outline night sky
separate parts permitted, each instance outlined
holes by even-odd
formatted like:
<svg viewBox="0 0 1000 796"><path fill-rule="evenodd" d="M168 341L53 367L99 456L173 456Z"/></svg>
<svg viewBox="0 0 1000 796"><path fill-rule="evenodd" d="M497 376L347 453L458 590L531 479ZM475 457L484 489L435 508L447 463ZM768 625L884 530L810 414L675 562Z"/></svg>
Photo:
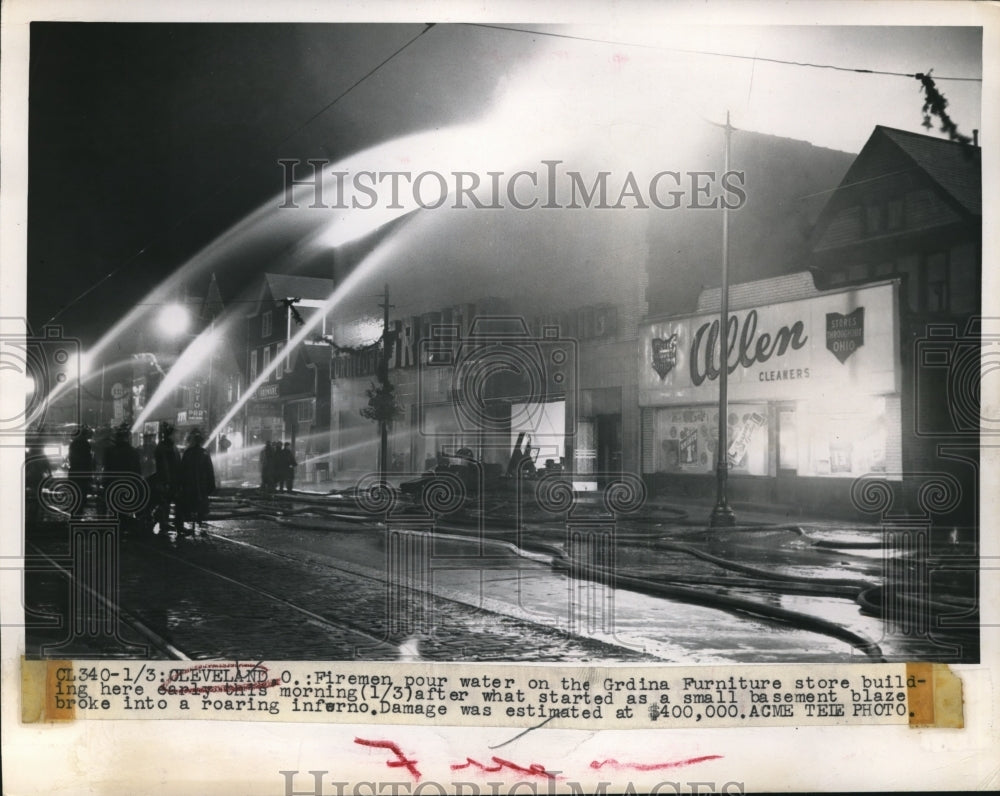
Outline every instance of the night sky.
<svg viewBox="0 0 1000 796"><path fill-rule="evenodd" d="M281 157L336 159L352 151L411 131L475 117L491 99L498 76L499 44L503 41L503 60L514 60L531 40L468 27L458 36L440 36L432 29L327 112L325 106L423 29L424 25L252 25L35 23L31 31L28 311L32 326L39 326L56 314L69 333L89 338L215 236L282 189ZM279 237L258 252L259 262L240 262L238 268L253 272L290 242ZM118 272L76 305L69 303L116 268ZM243 281L238 271L228 282Z"/></svg>
<svg viewBox="0 0 1000 796"><path fill-rule="evenodd" d="M282 191L281 157L337 159L400 136L476 122L500 106L513 132L543 138L561 124L548 149L540 149L534 157L577 151L633 156L607 140L608 132L634 126L666 167L683 168L670 144L694 131L675 112L720 120L731 106L737 126L856 153L878 123L922 132L919 87L911 80L670 53L467 25L418 24L135 24L34 22L31 26L29 138L28 317L36 331L51 318L88 344L157 284L220 234ZM935 74L982 75L979 29L817 28L676 31L639 28L605 33L630 42L658 36L677 46L907 71L935 68ZM224 291L234 295L300 241L294 224L259 233L252 244L214 267ZM979 83L941 83L962 130L979 127ZM534 223L534 236L496 235L509 258L544 250L545 224ZM326 276L331 267L320 260L302 265L302 272ZM208 276L204 273L188 287L203 291ZM602 30L557 29L571 33L602 34ZM360 79L360 84L330 108L332 102ZM383 67L375 68L416 37ZM76 297L98 284L84 300Z"/></svg>

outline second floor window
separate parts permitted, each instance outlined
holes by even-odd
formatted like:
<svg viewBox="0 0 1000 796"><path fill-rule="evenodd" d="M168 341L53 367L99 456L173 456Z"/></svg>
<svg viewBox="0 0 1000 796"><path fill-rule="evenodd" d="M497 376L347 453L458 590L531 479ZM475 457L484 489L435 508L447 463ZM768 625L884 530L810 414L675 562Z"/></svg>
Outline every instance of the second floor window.
<svg viewBox="0 0 1000 796"><path fill-rule="evenodd" d="M262 369L266 372L270 364L271 358L271 351L270 347L264 347L263 352Z"/></svg>
<svg viewBox="0 0 1000 796"><path fill-rule="evenodd" d="M263 338L267 338L271 336L273 329L273 315L271 311L264 312L261 317L262 322L261 331L261 335Z"/></svg>
<svg viewBox="0 0 1000 796"><path fill-rule="evenodd" d="M312 422L315 418L315 402L311 400L298 402L297 407L297 418L298 422Z"/></svg>
<svg viewBox="0 0 1000 796"><path fill-rule="evenodd" d="M250 371L249 378L251 382L255 381L257 377L258 364L257 351L255 350L250 352Z"/></svg>

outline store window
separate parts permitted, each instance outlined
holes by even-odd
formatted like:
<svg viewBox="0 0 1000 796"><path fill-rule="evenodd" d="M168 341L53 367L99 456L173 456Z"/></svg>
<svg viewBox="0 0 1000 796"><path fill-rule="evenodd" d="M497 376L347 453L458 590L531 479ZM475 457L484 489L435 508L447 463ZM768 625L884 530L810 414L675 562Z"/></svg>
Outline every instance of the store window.
<svg viewBox="0 0 1000 796"><path fill-rule="evenodd" d="M511 426L511 450L516 443L521 432L531 439L532 453L536 466L541 467L550 459L557 464L565 457L565 401L552 401L526 404L513 403L510 408Z"/></svg>
<svg viewBox="0 0 1000 796"><path fill-rule="evenodd" d="M712 473L715 468L718 434L718 410L710 407L692 407L664 408L658 411L657 424L656 470L662 472ZM730 404L728 414L728 457L730 472L764 476L768 475L768 410L765 404Z"/></svg>
<svg viewBox="0 0 1000 796"><path fill-rule="evenodd" d="M897 477L901 458L899 425L898 396L853 396L849 403L832 399L821 401L803 401L798 404L796 423L798 442L797 471L800 476L856 478L869 473L885 473L889 479Z"/></svg>
<svg viewBox="0 0 1000 796"><path fill-rule="evenodd" d="M478 452L478 443L475 433L461 427L454 406L450 404L425 406L421 428L423 433L419 436L424 445L424 450L416 453L424 460L435 458L439 452L450 454L465 446Z"/></svg>
<svg viewBox="0 0 1000 796"><path fill-rule="evenodd" d="M795 408L781 408L778 414L778 466L779 470L790 470L794 471L798 469L798 434Z"/></svg>

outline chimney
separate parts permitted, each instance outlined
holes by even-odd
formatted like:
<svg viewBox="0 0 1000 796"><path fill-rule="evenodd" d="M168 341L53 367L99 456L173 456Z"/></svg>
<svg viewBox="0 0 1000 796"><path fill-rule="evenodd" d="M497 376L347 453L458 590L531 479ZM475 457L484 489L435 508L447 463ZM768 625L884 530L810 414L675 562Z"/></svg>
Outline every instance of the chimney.
<svg viewBox="0 0 1000 796"><path fill-rule="evenodd" d="M974 128L972 132L973 136L973 145L979 147L979 130Z"/></svg>

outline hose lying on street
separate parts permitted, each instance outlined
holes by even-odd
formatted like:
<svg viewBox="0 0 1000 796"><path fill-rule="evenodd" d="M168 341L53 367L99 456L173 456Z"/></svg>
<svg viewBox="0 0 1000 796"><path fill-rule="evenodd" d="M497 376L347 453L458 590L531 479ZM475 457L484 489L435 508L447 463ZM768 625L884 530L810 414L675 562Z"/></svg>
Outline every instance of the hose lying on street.
<svg viewBox="0 0 1000 796"><path fill-rule="evenodd" d="M660 540L657 544L657 549L668 550L684 553L696 557L723 568L756 576L771 581L799 582L838 589L848 589L852 598L863 589L875 584L842 579L805 577L796 575L786 574L761 569L722 558L700 550L690 545Z"/></svg>
<svg viewBox="0 0 1000 796"><path fill-rule="evenodd" d="M873 661L887 662L878 644L865 635L824 619L743 598L626 576L598 567L572 562L567 558L566 567L572 566L574 574L594 581L605 582L612 578L616 586L622 586L644 593L739 614L753 616L783 623L800 629L833 637L845 642L858 649Z"/></svg>
<svg viewBox="0 0 1000 796"><path fill-rule="evenodd" d="M635 577L572 560L560 546L528 538L522 542L523 551L505 541L518 555L533 550L550 556L553 568L571 571L575 576L631 589L638 592L773 621L836 638L849 644L876 661L886 661L880 647L865 635L824 619L746 598L691 587L690 583L728 589L769 589L781 592L854 600L867 614L882 616L885 588L873 582L832 578L819 578L780 573L736 562L704 551L693 545L661 538L654 543L657 549L695 557L720 568L752 577L730 578L707 575L657 575L656 579ZM304 514L356 523L378 522L375 516L335 510L314 503L299 507L274 505L274 501L263 498L250 498L242 495L236 498L242 507L223 513L213 512L212 519L226 519L250 517L266 518L284 526L292 525L291 518L296 517L293 527L311 530L329 531L329 525L302 522ZM939 612L944 608L961 607L907 595L897 595L912 611ZM881 541L870 542L810 540L811 546L822 549L850 548L865 549L881 546ZM790 526L753 526L749 530L762 531L781 530L808 537L802 527ZM451 530L468 530L458 523ZM674 580L683 580L684 586Z"/></svg>

